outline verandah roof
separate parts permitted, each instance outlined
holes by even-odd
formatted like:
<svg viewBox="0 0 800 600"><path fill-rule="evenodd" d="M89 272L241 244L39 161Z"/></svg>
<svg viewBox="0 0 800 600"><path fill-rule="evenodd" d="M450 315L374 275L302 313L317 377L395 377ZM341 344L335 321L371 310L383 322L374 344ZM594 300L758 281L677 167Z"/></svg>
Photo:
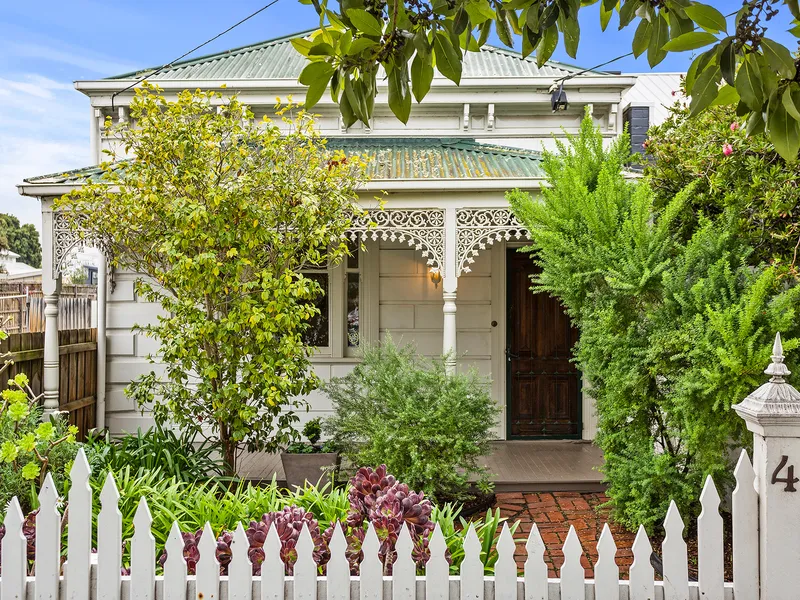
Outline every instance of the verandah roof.
<svg viewBox="0 0 800 600"><path fill-rule="evenodd" d="M327 148L343 150L350 155L368 155L367 175L373 180L468 179L538 179L544 176L541 154L534 151L481 143L472 139L450 138L348 138L329 138ZM30 184L78 184L103 181L103 169L97 165L70 171L26 178L24 182Z"/></svg>

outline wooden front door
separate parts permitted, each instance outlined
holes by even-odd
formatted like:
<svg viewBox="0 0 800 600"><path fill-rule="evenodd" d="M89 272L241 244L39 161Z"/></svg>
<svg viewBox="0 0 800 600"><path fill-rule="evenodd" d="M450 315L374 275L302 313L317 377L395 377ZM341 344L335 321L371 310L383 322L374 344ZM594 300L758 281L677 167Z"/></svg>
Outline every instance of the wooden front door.
<svg viewBox="0 0 800 600"><path fill-rule="evenodd" d="M532 293L530 278L538 269L529 256L510 249L507 255L507 344L506 352L508 415L508 439L533 438L578 438L581 434L580 411L580 375L575 364L570 361L577 334L559 301L545 293Z"/></svg>

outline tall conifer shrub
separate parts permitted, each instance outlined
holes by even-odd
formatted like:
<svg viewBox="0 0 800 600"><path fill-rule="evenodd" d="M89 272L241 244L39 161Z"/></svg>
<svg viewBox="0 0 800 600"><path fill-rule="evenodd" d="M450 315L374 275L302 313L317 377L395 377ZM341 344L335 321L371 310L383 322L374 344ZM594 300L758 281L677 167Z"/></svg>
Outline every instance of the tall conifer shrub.
<svg viewBox="0 0 800 600"><path fill-rule="evenodd" d="M506 195L515 213L531 232L532 245L524 249L541 268L531 287L559 298L581 332L574 355L589 384L585 392L596 398L599 421L598 443L605 455L604 473L616 518L632 528L641 523L652 530L664 516L672 498L685 515L692 513L705 476L711 474L718 483L730 482L733 451L751 442L743 423L730 407L763 382L775 331L784 333L784 350L797 348L799 287L788 287L773 267L756 264L743 236L737 235L738 218L724 213L713 219L699 217L688 236L680 217L693 198L693 184L684 187L658 211L654 209L654 193L647 182L626 177L623 167L629 159L629 138L623 135L604 150L602 136L587 115L578 134L558 143L557 153L545 153L544 166L548 185L537 199L516 189Z"/></svg>

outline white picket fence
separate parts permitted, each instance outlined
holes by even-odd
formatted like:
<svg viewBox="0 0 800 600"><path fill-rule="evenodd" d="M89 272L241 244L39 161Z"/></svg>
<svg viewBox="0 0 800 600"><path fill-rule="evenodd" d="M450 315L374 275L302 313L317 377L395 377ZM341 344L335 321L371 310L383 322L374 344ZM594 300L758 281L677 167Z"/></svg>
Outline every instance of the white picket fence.
<svg viewBox="0 0 800 600"><path fill-rule="evenodd" d="M16 497L10 504L4 519L6 534L2 541L0 600L386 600L731 600L758 600L758 497L754 486L755 474L747 455L743 450L735 471L737 484L732 501L734 582L723 583L723 523L719 511L720 499L715 485L709 477L701 494L702 512L698 520L699 581L690 583L683 520L673 502L665 519L666 536L662 545L663 581L656 581L650 559L652 548L644 529L640 527L633 546L634 559L629 580L620 581L614 538L606 524L599 540L595 580L585 580L581 544L572 527L563 546L565 560L558 579L549 579L543 556L545 547L535 524L525 544L527 555L523 577L519 577L514 555L517 546L506 523L497 543L498 558L494 577L484 576L480 542L471 526L464 541L465 556L458 577L450 576L445 541L439 527L433 532L424 576L418 576L412 557L412 539L406 528L397 542L397 558L390 577L383 576L377 535L370 525L365 542L359 576L352 576L345 556L346 540L338 525L332 540L325 576L320 576L312 555L313 541L305 525L296 549L298 555L293 577L285 576L278 536L273 526L264 545L266 555L261 577L253 577L248 554L249 544L241 523L235 531L228 576L221 576L215 553L217 541L208 523L199 542L200 557L196 576L188 576L180 530L174 523L166 545L168 556L161 576L156 573L156 544L151 532L152 520L146 498L142 497L135 515L131 551L130 576L121 576L122 518L118 509L119 495L113 476L108 477L101 492L101 508L97 522L97 555L92 554L92 499L89 484L90 469L81 449L72 469L68 505L67 562L61 563L61 518L55 486L49 474L39 496L41 507L36 519L35 568L29 577L25 536L21 532L24 518Z"/></svg>

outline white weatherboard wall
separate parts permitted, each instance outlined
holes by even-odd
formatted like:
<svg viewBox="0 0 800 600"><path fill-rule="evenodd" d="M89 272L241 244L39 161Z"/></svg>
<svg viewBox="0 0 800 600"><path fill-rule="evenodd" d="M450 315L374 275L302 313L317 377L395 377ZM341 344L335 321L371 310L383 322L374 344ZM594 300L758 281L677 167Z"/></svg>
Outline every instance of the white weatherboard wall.
<svg viewBox="0 0 800 600"><path fill-rule="evenodd" d="M441 356L443 341L443 308L442 285L435 287L429 277L429 267L419 251L403 243L369 242L368 251L378 254L362 261L361 283L364 320L362 332L367 340L385 339L389 335L398 344L413 344L418 352L428 357ZM482 251L471 266L471 271L459 276L456 306L458 362L461 369L475 367L490 387L491 393L500 408L496 432L498 438L505 439L506 405L504 346L505 342L505 244L497 244ZM154 340L130 330L134 325L154 322L162 311L159 305L142 301L134 293L134 273L116 271L116 284L108 299L107 411L106 424L112 434L147 429L153 422L147 414L143 415L123 391L130 381L160 366L150 364L146 356L157 353L158 345ZM359 360L351 357L336 358L317 356L312 359L314 372L324 381L348 374ZM308 396L309 410L298 413L301 421L331 415L332 405L328 397L318 390ZM583 439L594 439L596 424L593 400L587 395L583 395ZM378 321L373 331L365 315L377 313ZM336 299L331 298L332 306L342 306Z"/></svg>
<svg viewBox="0 0 800 600"><path fill-rule="evenodd" d="M442 283L436 288L430 279L429 268L419 251L404 245L383 242L380 247L379 322L381 340L390 335L397 344L413 343L421 355L436 357L441 356L443 341L443 310ZM486 251L476 259L471 272L463 274L458 279L457 314L457 345L460 365L477 367L481 375L491 378L491 320L491 292L493 280L491 270L490 252Z"/></svg>
<svg viewBox="0 0 800 600"><path fill-rule="evenodd" d="M680 89L682 73L644 73L636 75L637 79L635 85L622 94L622 109L630 105L637 106L650 106L650 125L659 125L669 117L669 108L679 99L683 98Z"/></svg>
<svg viewBox="0 0 800 600"><path fill-rule="evenodd" d="M127 397L124 391L131 381L153 370L159 372L161 366L151 364L147 356L158 352L158 343L145 335L133 332L132 328L137 324L142 325L155 322L164 311L158 304L146 302L136 296L134 288L135 273L117 271L114 278L116 283L113 292L109 292L107 320L107 368L106 425L113 435L125 432L135 433L138 428L146 429L154 423L152 419L146 412L143 416L133 400ZM353 367L357 360L350 358L332 359L315 357L313 369L324 382L333 377L346 375ZM316 390L309 398L310 410L299 415L302 423L317 416L328 416L331 412L331 403L325 395Z"/></svg>
<svg viewBox="0 0 800 600"><path fill-rule="evenodd" d="M420 353L429 357L441 356L442 349L443 301L441 284L436 288L429 278L429 267L419 251L400 243L382 242L380 247L370 244L371 248L379 253L378 261L365 261L362 273L362 300L364 304L377 301L369 293L377 279L379 326L379 336L382 340L388 335L401 344L413 343ZM154 322L162 311L161 306L138 299L134 291L135 273L117 271L115 275L116 284L108 299L108 359L107 425L112 433L135 432L138 427L147 428L153 422L147 415L143 415L123 391L130 381L158 366L149 364L147 355L157 353L158 345L154 340L131 331L133 325ZM497 328L492 328L492 284L503 285L504 277L491 277L492 251L487 250L477 258L470 271L459 278L457 306L459 364L464 368L474 366L489 382L492 378L492 336ZM358 359L317 357L313 359L315 373L324 381L348 374ZM318 390L309 396L310 411L300 415L302 421L331 414L332 407L329 399Z"/></svg>
<svg viewBox="0 0 800 600"><path fill-rule="evenodd" d="M145 302L137 297L134 290L134 282L137 276L132 272L117 271L114 276L115 284L113 290L109 289L107 309L107 381L106 404L106 425L113 434L124 432L135 432L141 426L144 430L152 424L152 419L141 414L134 402L125 395L124 389L134 379L153 370L157 372L159 367L149 363L146 355L157 352L158 346L154 340L132 331L134 325L155 322L158 316L165 313L159 304Z"/></svg>

